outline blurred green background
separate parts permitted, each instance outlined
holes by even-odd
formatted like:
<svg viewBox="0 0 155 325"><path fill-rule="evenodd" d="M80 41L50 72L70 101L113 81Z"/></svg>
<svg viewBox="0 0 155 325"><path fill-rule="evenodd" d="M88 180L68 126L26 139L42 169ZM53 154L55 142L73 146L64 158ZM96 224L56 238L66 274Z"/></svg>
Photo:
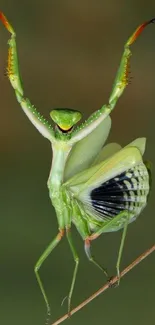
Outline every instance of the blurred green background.
<svg viewBox="0 0 155 325"><path fill-rule="evenodd" d="M125 41L139 24L155 16L155 2L150 0L143 2L139 0L117 1L89 0L17 1L1 0L1 8L10 20L16 31L22 77L24 81L25 93L47 118L52 108L67 107L80 110L85 118L108 100ZM34 276L33 267L39 256L57 232L57 220L49 199L46 183L51 165L51 145L38 133L25 116L17 103L12 89L4 73L6 64L8 35L1 23L0 32L0 98L1 104L0 127L0 192L0 230L0 324L25 325L44 325L45 315L45 305ZM109 141L116 141L124 145L141 136L147 136L147 149L144 156L155 164L155 26L148 27L132 47L131 69L133 78L112 114L113 123ZM142 325L155 323L155 254L152 254L123 279L119 288L109 290L72 317L66 324L96 324ZM68 294L74 263L65 238L44 264L40 272L51 304L53 321L67 311L67 300L61 308L62 299ZM154 192L154 184L148 206L136 222L129 226L122 264L122 268L153 244L155 236ZM102 273L87 261L84 253L82 240L75 229L73 229L74 241L81 259L77 281L73 297L73 305L75 306L105 283L105 279ZM115 274L115 265L121 232L103 235L93 243L93 252L97 259L109 269L110 274Z"/></svg>

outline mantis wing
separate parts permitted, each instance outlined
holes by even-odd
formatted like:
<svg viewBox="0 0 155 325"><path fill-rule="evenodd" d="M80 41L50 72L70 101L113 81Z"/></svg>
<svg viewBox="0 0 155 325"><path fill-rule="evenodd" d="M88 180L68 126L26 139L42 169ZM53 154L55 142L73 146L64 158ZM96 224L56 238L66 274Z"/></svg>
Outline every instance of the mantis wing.
<svg viewBox="0 0 155 325"><path fill-rule="evenodd" d="M83 210L90 215L92 219L106 221L118 215L124 211L129 211L132 218L136 217L146 205L147 197L149 190L149 175L146 167L143 162L141 152L144 151L145 143L145 139L137 139L129 145L101 163L90 168L83 172L76 175L66 183L69 192L71 192L75 199L81 202Z"/></svg>
<svg viewBox="0 0 155 325"><path fill-rule="evenodd" d="M121 150L122 147L119 144L115 143L110 143L103 147L102 149L97 156L93 162L92 166L93 166L103 161L111 156L117 152ZM145 149L146 139L144 138L139 138L135 140L128 145L126 146L134 146L138 147L138 148L143 156Z"/></svg>
<svg viewBox="0 0 155 325"><path fill-rule="evenodd" d="M102 149L96 157L94 161L93 162L92 166L93 166L100 163L101 162L102 162L117 152L121 150L121 146L119 144L115 143L111 143L109 144L108 144L102 148Z"/></svg>
<svg viewBox="0 0 155 325"><path fill-rule="evenodd" d="M111 118L108 116L94 131L80 141L76 143L72 149L65 167L64 178L65 181L72 177L74 175L84 170L90 166L103 146L109 134L111 126Z"/></svg>

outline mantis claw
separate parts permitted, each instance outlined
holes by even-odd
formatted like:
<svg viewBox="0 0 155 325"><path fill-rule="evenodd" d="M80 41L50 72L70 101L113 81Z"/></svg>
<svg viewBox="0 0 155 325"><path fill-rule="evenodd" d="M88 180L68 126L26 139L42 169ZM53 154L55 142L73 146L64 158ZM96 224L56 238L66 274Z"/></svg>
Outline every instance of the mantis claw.
<svg viewBox="0 0 155 325"><path fill-rule="evenodd" d="M119 286L120 280L119 278L116 282L113 282L115 277L113 276L111 276L108 280L109 288L115 288Z"/></svg>

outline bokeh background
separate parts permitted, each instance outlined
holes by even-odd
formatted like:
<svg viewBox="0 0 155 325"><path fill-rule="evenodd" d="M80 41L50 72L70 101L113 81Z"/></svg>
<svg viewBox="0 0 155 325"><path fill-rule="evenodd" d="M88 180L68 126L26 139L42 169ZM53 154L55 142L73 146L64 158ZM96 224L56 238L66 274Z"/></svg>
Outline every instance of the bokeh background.
<svg viewBox="0 0 155 325"><path fill-rule="evenodd" d="M121 1L87 0L17 1L1 0L0 6L12 23L16 31L22 77L26 94L45 117L49 118L49 113L52 108L67 107L80 110L85 118L108 100L125 41L139 24L155 16L155 2L150 0L143 2L139 0ZM24 325L45 324L45 306L33 272L34 265L40 255L57 232L57 220L49 199L46 183L51 165L51 146L34 128L23 113L16 101L12 88L4 75L6 63L8 34L1 23L0 33L0 189L0 324ZM124 145L141 136L147 136L147 146L145 157L155 164L155 26L148 27L132 47L131 69L133 78L112 114L112 129L108 141L116 141ZM155 255L152 254L122 280L119 288L109 290L72 317L66 324L116 324L151 325L155 323ZM61 308L62 299L68 294L74 264L67 242L65 238L44 264L40 272L51 304L53 321L67 311L67 300ZM126 265L154 243L155 232L154 194L155 190L154 183L148 206L136 222L129 226L122 263L122 267ZM74 307L105 283L105 279L102 273L87 261L84 253L82 240L75 229L73 229L74 241L81 260L79 271L73 298ZM97 259L109 269L110 274L115 274L115 267L121 232L103 235L93 243L93 252Z"/></svg>

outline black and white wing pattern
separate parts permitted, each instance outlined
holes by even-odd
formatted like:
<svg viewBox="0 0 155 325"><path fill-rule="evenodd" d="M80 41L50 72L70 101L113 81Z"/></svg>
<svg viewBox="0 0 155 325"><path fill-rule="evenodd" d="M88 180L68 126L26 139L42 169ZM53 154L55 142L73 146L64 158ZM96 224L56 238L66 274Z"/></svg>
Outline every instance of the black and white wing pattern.
<svg viewBox="0 0 155 325"><path fill-rule="evenodd" d="M91 191L87 202L88 206L95 211L98 216L102 218L107 219L112 218L125 210L130 212L134 217L138 216L145 206L147 201L147 197L149 192L149 174L145 164L141 164L136 166L107 181Z"/></svg>

